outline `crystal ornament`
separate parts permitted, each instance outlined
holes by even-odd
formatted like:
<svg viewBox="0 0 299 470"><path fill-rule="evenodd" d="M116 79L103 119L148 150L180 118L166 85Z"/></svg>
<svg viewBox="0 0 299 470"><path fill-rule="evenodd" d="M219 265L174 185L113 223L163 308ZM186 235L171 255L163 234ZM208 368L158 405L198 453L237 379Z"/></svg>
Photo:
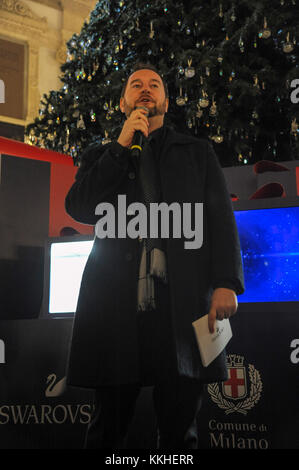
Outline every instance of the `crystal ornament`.
<svg viewBox="0 0 299 470"><path fill-rule="evenodd" d="M259 33L259 37L263 39L267 39L271 36L271 32L267 25L267 21L265 17L264 19L264 23L263 30L262 29Z"/></svg>
<svg viewBox="0 0 299 470"><path fill-rule="evenodd" d="M192 59L189 59L188 62L188 66L185 70L185 74L186 78L190 78L194 77L195 73L195 71L194 67L191 67L192 63Z"/></svg>
<svg viewBox="0 0 299 470"><path fill-rule="evenodd" d="M184 97L182 95L182 89L180 86L180 94L176 99L176 104L179 106L184 106L186 102Z"/></svg>
<svg viewBox="0 0 299 470"><path fill-rule="evenodd" d="M285 53L289 53L293 51L294 47L292 43L290 42L289 37L289 33L287 33L286 41L283 46L283 52Z"/></svg>

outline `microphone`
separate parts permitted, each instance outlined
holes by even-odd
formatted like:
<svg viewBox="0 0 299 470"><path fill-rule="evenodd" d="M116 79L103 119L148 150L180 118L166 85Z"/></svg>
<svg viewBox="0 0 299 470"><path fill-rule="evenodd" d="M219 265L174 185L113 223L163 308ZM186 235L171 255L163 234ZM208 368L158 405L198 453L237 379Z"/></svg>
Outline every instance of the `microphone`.
<svg viewBox="0 0 299 470"><path fill-rule="evenodd" d="M130 149L131 151L131 155L134 159L139 157L141 152L142 152L143 146L144 141L145 137L142 131L138 130L136 130L134 135ZM147 111L147 116L149 113L149 109L143 106L136 106L135 110L136 109L143 109Z"/></svg>

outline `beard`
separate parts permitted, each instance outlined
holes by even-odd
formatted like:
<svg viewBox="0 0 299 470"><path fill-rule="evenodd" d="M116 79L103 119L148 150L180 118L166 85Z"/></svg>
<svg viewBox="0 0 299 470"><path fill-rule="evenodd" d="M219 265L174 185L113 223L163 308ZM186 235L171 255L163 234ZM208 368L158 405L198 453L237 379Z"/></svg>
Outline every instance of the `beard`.
<svg viewBox="0 0 299 470"><path fill-rule="evenodd" d="M152 105L148 108L147 108L149 111L148 118L160 115L164 115L166 112L166 98L163 103L160 105ZM124 111L127 118L129 117L132 111L136 109L136 107L132 107L129 105L128 104L124 98Z"/></svg>

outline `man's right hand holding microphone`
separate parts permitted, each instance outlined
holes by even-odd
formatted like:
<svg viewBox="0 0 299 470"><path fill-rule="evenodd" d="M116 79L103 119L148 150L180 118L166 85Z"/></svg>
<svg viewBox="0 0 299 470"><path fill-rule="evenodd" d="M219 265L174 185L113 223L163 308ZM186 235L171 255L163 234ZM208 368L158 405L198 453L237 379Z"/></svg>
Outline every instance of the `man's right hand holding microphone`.
<svg viewBox="0 0 299 470"><path fill-rule="evenodd" d="M149 132L149 122L147 116L149 111L141 107L132 111L129 117L125 121L121 132L118 138L117 142L124 147L130 148L136 131L141 131L147 139Z"/></svg>

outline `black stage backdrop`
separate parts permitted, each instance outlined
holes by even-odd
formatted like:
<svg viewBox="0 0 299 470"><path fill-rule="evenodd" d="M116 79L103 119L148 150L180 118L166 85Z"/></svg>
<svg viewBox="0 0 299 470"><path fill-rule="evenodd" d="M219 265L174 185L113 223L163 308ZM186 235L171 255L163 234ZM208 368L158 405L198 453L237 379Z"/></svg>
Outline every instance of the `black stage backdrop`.
<svg viewBox="0 0 299 470"><path fill-rule="evenodd" d="M201 449L299 449L299 410L298 403L299 341L297 312L268 312L239 312L231 321L233 336L227 349L230 378L226 384L216 383L207 386L204 403L198 421ZM0 321L0 449L79 449L83 447L85 433L93 407L93 391L65 387L65 372L73 319L35 319L6 321ZM152 387L144 387L138 400L134 419L129 434L128 449L155 449L156 424L151 397Z"/></svg>

